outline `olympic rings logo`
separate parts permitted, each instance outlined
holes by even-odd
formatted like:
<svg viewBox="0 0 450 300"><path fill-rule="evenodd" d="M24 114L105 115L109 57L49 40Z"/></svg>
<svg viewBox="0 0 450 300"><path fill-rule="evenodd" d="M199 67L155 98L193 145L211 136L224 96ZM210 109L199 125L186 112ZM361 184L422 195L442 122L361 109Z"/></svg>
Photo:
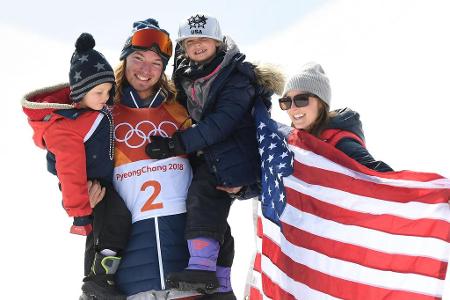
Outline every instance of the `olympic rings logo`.
<svg viewBox="0 0 450 300"><path fill-rule="evenodd" d="M162 121L157 127L152 121L144 120L136 124L135 128L130 124L125 122L115 125L114 135L115 141L121 143L125 143L128 147L133 149L141 147L145 144L150 142L150 137L158 135L164 137L168 137L168 134L164 129L169 129L167 127L163 129L163 126L167 124L170 128L172 125L175 131L179 129L176 124L172 122L168 121ZM126 133L125 133L120 129L125 127Z"/></svg>

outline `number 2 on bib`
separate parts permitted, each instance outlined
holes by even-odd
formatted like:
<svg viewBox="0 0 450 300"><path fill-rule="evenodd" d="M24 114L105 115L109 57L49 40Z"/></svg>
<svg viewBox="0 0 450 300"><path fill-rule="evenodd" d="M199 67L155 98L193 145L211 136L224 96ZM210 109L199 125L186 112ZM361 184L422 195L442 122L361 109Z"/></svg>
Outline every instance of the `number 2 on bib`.
<svg viewBox="0 0 450 300"><path fill-rule="evenodd" d="M153 192L143 206L142 205L141 212L142 212L150 210L159 209L163 208L163 204L162 202L158 203L153 203L154 201L160 193L161 191L161 186L159 182L151 180L144 183L141 188L141 191L145 191L148 187L152 187L153 188Z"/></svg>

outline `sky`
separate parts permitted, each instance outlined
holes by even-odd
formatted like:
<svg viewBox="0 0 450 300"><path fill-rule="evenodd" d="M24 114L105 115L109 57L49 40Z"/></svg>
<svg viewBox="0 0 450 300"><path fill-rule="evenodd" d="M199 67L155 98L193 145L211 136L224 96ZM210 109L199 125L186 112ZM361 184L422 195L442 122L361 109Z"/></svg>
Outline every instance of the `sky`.
<svg viewBox="0 0 450 300"><path fill-rule="evenodd" d="M56 178L46 171L45 152L32 143L32 132L20 107L20 99L26 93L39 88L67 81L69 62L75 40L82 31L92 32L97 42L96 50L102 51L113 66L117 64L120 51L134 21L154 17L170 32L172 39L176 38L178 24L187 16L200 11L216 16L220 21L223 32L234 39L250 62L275 64L289 76L296 73L305 62L315 61L321 64L329 77L332 90L331 109L349 107L360 113L366 137L367 147L374 157L384 161L396 170L409 170L438 173L450 177L448 125L449 101L448 81L450 66L448 34L450 4L443 0L418 1L414 0L378 1L326 0L320 1L171 1L170 7L167 2L133 1L126 7L110 1L78 1L74 4L44 0L36 2L14 1L0 11L0 35L3 40L0 55L3 59L0 75L7 110L1 121L5 128L0 150L4 159L0 178L6 194L3 198L4 213L0 221L4 243L0 250L3 272L7 278L2 298L32 299L44 294L46 299L77 299L82 275L83 238L68 234L71 221L61 208ZM229 220L236 243L236 256L232 274L232 282L238 298L242 296L247 268L254 250L250 200L234 203ZM274 103L273 117L288 125L288 117Z"/></svg>
<svg viewBox="0 0 450 300"><path fill-rule="evenodd" d="M156 18L159 22L161 27L167 30L173 38L177 35L179 22L195 12L204 12L217 17L224 29L228 28L233 29L233 37L238 42L253 43L294 23L327 0L319 0L297 1L293 0L283 1L283 5L278 4L271 0L249 1L209 1L205 0L189 1L156 1L132 0L128 6L122 1L101 1L79 0L68 5L67 2L47 0L33 1L18 0L10 2L7 7L2 7L0 14L0 22L44 36L57 41L73 44L77 36L82 32L86 31L92 33L102 48L120 49L129 33L133 22L151 17ZM119 52L115 50L117 57ZM26 5L27 9L23 9Z"/></svg>

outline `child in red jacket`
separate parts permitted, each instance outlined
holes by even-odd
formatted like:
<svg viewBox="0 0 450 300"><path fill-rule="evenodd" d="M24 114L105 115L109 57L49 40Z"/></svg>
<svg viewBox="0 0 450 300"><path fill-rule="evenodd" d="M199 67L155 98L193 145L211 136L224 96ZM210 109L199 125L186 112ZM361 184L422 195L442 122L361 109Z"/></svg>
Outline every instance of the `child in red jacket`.
<svg viewBox="0 0 450 300"><path fill-rule="evenodd" d="M58 177L63 199L63 205L69 216L75 218L70 233L87 235L85 263L85 274L82 299L126 299L114 287L113 275L120 261L120 252L125 248L129 234L131 223L130 213L122 200L112 186L113 162L114 156L113 121L111 112L107 105L112 103L114 93L115 79L113 70L102 54L93 49L95 41L90 34L84 33L76 40L76 51L72 54L69 76L71 86L61 85L36 91L26 95L22 102L23 108L34 131L34 141L38 146L47 150L47 162L48 170ZM96 205L89 201L88 180L100 182L105 193L105 198Z"/></svg>

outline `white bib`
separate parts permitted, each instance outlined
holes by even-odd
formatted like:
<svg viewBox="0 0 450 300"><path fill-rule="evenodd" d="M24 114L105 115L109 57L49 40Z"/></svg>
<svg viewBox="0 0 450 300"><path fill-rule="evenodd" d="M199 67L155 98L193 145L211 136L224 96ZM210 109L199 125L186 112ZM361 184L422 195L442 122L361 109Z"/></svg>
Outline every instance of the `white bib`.
<svg viewBox="0 0 450 300"><path fill-rule="evenodd" d="M191 167L187 158L177 157L170 157L172 158L158 160L152 159L141 160L120 165L115 167L113 180L115 188L126 204L132 215L132 222L159 216L164 216L178 214L186 212L186 204L187 192L192 179L192 172Z"/></svg>

